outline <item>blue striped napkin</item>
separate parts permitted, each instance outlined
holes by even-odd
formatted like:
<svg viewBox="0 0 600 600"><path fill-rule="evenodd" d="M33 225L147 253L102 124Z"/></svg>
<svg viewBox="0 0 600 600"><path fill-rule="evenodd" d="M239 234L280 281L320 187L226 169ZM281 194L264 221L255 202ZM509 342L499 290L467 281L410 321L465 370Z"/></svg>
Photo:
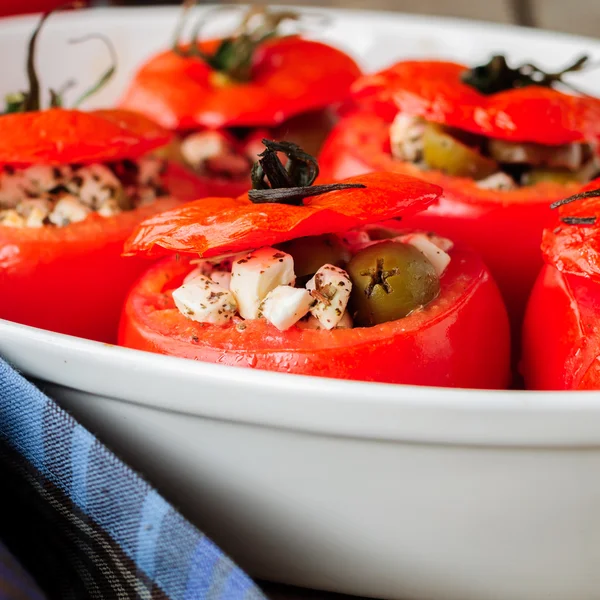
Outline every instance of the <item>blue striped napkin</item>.
<svg viewBox="0 0 600 600"><path fill-rule="evenodd" d="M2 510L0 514L0 538L6 547L0 546L0 600L76 599L257 600L266 598L252 580L144 481L97 440L93 435L0 359L0 494Z"/></svg>

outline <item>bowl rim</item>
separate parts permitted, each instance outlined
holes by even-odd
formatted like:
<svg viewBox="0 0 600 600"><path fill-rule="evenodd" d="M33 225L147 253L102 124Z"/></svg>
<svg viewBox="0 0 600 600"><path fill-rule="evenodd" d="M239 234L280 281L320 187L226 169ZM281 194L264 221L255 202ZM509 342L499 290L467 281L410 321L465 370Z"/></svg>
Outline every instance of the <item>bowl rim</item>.
<svg viewBox="0 0 600 600"><path fill-rule="evenodd" d="M153 410L175 411L199 417L328 435L412 443L552 448L559 446L600 446L600 392L548 392L496 390L490 391L420 387L319 378L223 366L131 350L84 340L0 320L0 353L25 374L42 382L59 395L73 393L138 404ZM600 55L600 42L589 37L451 17L435 17L394 12L312 7L291 7L298 10L331 14L363 26L389 25L391 19L401 27L444 31L449 28L456 32L502 35L508 48L511 39L558 43L584 48ZM179 12L178 6L97 8L59 15L48 23L48 30L67 31L74 21L87 21L93 13L95 25L105 27L121 27L129 19L143 20L147 24L162 24L165 17L175 18ZM2 18L0 25L1 35L26 35L40 15ZM224 397L197 394L202 386L222 392ZM178 380L178 393L165 399L164 390ZM204 5L196 11L209 10L216 5Z"/></svg>
<svg viewBox="0 0 600 600"><path fill-rule="evenodd" d="M136 404L154 410L183 413L192 416L325 435L411 443L552 448L600 446L600 391L554 392L458 389L362 382L287 374L207 363L124 348L42 330L0 319L0 353L25 375L39 381L56 395L70 394Z"/></svg>

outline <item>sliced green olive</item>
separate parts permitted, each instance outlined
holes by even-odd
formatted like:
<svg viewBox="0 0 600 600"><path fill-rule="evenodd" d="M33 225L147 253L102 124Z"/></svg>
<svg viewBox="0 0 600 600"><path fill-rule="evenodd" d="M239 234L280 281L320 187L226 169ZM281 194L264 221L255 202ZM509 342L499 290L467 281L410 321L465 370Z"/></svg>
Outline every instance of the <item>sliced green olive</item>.
<svg viewBox="0 0 600 600"><path fill-rule="evenodd" d="M550 182L562 184L576 183L581 181L579 173L571 171L567 169L535 168L523 175L523 181L525 185L533 185L546 182Z"/></svg>
<svg viewBox="0 0 600 600"><path fill-rule="evenodd" d="M431 123L426 126L423 138L423 157L426 164L429 168L441 171L449 175L460 177L467 177L477 180L482 179L498 171L498 164L493 160L482 155L476 148L468 146L451 135L441 127Z"/></svg>
<svg viewBox="0 0 600 600"><path fill-rule="evenodd" d="M416 309L426 305L436 298L440 290L440 282L432 264L421 252L411 245L398 242L387 241L370 246L358 252L352 259L347 267L353 286L350 300L356 326L371 326L405 317Z"/></svg>
<svg viewBox="0 0 600 600"><path fill-rule="evenodd" d="M333 235L322 235L295 239L281 244L277 247L292 256L294 260L294 270L300 282L306 278L310 279L324 264L331 264L340 267L344 267L351 257L350 253L348 249L339 238Z"/></svg>

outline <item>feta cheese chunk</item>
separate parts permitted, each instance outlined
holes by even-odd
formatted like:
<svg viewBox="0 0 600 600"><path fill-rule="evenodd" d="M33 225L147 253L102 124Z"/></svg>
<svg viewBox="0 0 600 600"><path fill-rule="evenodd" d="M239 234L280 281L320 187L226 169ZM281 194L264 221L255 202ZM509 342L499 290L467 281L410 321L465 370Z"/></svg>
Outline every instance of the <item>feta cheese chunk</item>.
<svg viewBox="0 0 600 600"><path fill-rule="evenodd" d="M421 233L410 234L402 237L402 241L418 249L432 264L439 278L442 275L451 261L451 257L428 237L428 235Z"/></svg>
<svg viewBox="0 0 600 600"><path fill-rule="evenodd" d="M311 293L316 302L310 311L313 316L317 318L323 327L329 330L335 328L342 319L348 303L352 287L352 283L346 271L333 265L327 264L320 268L312 279L307 283L306 287Z"/></svg>
<svg viewBox="0 0 600 600"><path fill-rule="evenodd" d="M198 276L174 290L172 294L175 305L182 314L193 321L218 325L224 325L231 321L236 312L237 306L236 301L231 292L204 276Z"/></svg>
<svg viewBox="0 0 600 600"><path fill-rule="evenodd" d="M213 270L213 266L210 262L206 261L201 261L203 262L198 262L196 267L191 271L188 274L184 279L184 284L189 282L193 280L198 277L202 276L210 278Z"/></svg>
<svg viewBox="0 0 600 600"><path fill-rule="evenodd" d="M423 153L423 138L426 125L424 120L419 117L409 116L400 112L395 118L390 127L390 139L392 155L397 159L412 162L417 162L421 160Z"/></svg>
<svg viewBox="0 0 600 600"><path fill-rule="evenodd" d="M7 209L5 210L0 210L0 225L8 227L21 228L26 226L26 219L22 216L14 209Z"/></svg>
<svg viewBox="0 0 600 600"><path fill-rule="evenodd" d="M45 199L32 199L22 201L19 206L18 211L26 220L26 226L28 227L39 228L43 226L45 220L49 215L52 209L51 203Z"/></svg>
<svg viewBox="0 0 600 600"><path fill-rule="evenodd" d="M48 165L32 165L24 170L23 174L27 182L27 188L31 195L38 196L52 190L63 183L70 177L72 172L70 166L55 167Z"/></svg>
<svg viewBox="0 0 600 600"><path fill-rule="evenodd" d="M163 160L157 157L148 156L140 159L137 164L138 170L138 174L137 178L139 186L157 186L161 185L161 179L165 166L165 164Z"/></svg>
<svg viewBox="0 0 600 600"><path fill-rule="evenodd" d="M96 209L104 204L110 199L116 199L122 190L121 183L114 173L107 166L100 164L92 164L82 167L75 171L71 180L66 184L69 191L73 194L78 196L84 204L93 209Z"/></svg>
<svg viewBox="0 0 600 600"><path fill-rule="evenodd" d="M230 289L232 275L230 272L218 270L214 270L210 276L211 280L217 283L226 289Z"/></svg>
<svg viewBox="0 0 600 600"><path fill-rule="evenodd" d="M318 319L312 315L309 315L308 317L298 321L297 325L300 329L317 330L323 330L324 328ZM351 317L349 313L345 312L342 317L338 324L334 329L349 329L353 328L353 322Z"/></svg>
<svg viewBox="0 0 600 600"><path fill-rule="evenodd" d="M60 226L64 226L85 220L90 212L90 209L81 203L79 199L71 195L65 195L55 204L54 208L48 217L49 221L55 225Z"/></svg>
<svg viewBox="0 0 600 600"><path fill-rule="evenodd" d="M195 168L199 168L206 161L212 158L228 154L230 151L230 146L227 138L217 131L204 131L189 135L182 142L180 148L183 157L188 164Z"/></svg>
<svg viewBox="0 0 600 600"><path fill-rule="evenodd" d="M299 320L307 314L314 301L309 291L305 289L283 285L285 286L278 286L269 293L260 305L259 316L261 316L271 323L279 330L284 331L296 324Z"/></svg>
<svg viewBox="0 0 600 600"><path fill-rule="evenodd" d="M260 305L270 291L281 285L293 285L295 281L293 259L290 255L270 247L263 247L246 255L245 257L235 261L232 266L232 276L230 289L237 301L241 317L245 319L257 319Z"/></svg>
<svg viewBox="0 0 600 600"><path fill-rule="evenodd" d="M518 187L515 181L511 176L503 172L497 172L483 179L478 180L476 184L479 188L484 189L496 190L500 191L505 190L512 190Z"/></svg>

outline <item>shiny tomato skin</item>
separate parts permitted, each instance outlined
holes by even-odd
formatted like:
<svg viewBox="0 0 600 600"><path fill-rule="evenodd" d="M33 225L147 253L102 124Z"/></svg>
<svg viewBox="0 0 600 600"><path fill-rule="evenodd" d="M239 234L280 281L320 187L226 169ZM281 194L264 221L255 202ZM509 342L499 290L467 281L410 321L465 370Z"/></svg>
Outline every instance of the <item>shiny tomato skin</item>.
<svg viewBox="0 0 600 600"><path fill-rule="evenodd" d="M447 176L437 171L424 171L411 164L396 160L391 156L389 140L389 123L375 115L360 113L346 117L338 124L326 142L320 157L321 176L323 180L344 178L372 171L387 171L402 172L439 185L445 190L442 198L424 211L402 219L403 226L410 228L432 231L449 238L466 244L480 253L503 294L515 332L519 331L529 294L542 263L540 244L543 229L555 222L555 216L549 207L551 202L568 196L578 190L579 185L541 184L512 191L481 190L472 180Z"/></svg>
<svg viewBox="0 0 600 600"><path fill-rule="evenodd" d="M199 324L187 319L174 308L170 290L178 286L191 267L184 259L168 258L150 267L131 290L122 313L119 342L123 346L163 354L228 365L286 372L306 375L379 382L481 388L504 388L509 381L509 332L507 316L497 288L479 258L470 252L455 248L452 252L452 262L443 278L441 295L426 308L404 319L368 328L326 331L309 331L296 328L281 332L263 320L246 321L224 327Z"/></svg>
<svg viewBox="0 0 600 600"><path fill-rule="evenodd" d="M137 277L147 268L148 262L140 258L126 259L121 257L124 241L141 221L157 213L172 208L182 201L193 199L204 194L202 184L180 167L171 164L165 181L174 196L158 200L150 205L109 218L104 218L94 214L84 221L61 228L20 229L0 226L0 317L35 327L109 343L115 343L120 310L128 290Z"/></svg>
<svg viewBox="0 0 600 600"><path fill-rule="evenodd" d="M523 355L521 368L528 390L559 390L600 389L600 324L597 319L600 312L600 284L585 277L562 273L552 265L545 265L541 271L531 295L526 314L523 331Z"/></svg>
<svg viewBox="0 0 600 600"><path fill-rule="evenodd" d="M253 55L251 80L247 82L228 80L197 56L184 56L171 50L165 51L150 58L137 72L120 103L121 107L141 112L167 129L183 131L205 127L212 129L235 127L274 127L297 115L321 109L344 100L348 94L351 85L362 72L351 57L331 46L294 35L275 38L264 42ZM210 54L215 52L221 40L209 40L200 44L203 51Z"/></svg>

